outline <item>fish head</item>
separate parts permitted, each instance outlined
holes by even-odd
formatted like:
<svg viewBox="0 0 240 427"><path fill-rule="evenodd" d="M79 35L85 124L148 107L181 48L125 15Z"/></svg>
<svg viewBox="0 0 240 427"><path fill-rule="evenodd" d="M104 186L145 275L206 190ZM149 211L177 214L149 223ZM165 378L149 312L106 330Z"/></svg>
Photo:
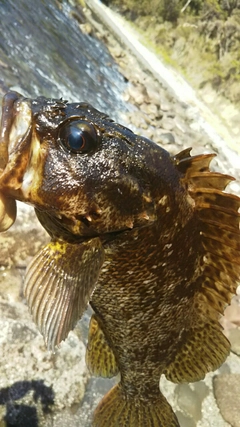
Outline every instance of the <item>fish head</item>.
<svg viewBox="0 0 240 427"><path fill-rule="evenodd" d="M153 175L154 159L169 156L167 152L152 142L136 135L128 129L114 122L107 116L86 103L69 103L63 100L40 97L33 99L26 98L15 92L11 92L6 95L3 103L2 124L0 147L2 153L0 166L2 173L0 179L0 192L10 200L19 200L34 206L40 221L51 236L80 238L107 235L151 224L156 218L154 195L156 188L160 188L159 181L160 173Z"/></svg>

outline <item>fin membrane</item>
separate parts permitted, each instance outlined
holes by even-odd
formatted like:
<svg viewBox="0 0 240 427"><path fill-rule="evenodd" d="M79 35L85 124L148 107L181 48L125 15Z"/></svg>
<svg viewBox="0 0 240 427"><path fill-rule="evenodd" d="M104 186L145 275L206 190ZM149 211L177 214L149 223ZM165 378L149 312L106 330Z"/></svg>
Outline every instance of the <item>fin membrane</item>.
<svg viewBox="0 0 240 427"><path fill-rule="evenodd" d="M215 370L224 362L230 351L230 344L229 342L222 332L220 324L215 324L215 322L204 323L199 320L199 325L192 329L189 334L185 343L177 353L173 362L165 369L164 373L167 379L175 383L190 382L198 381L204 378L206 373Z"/></svg>
<svg viewBox="0 0 240 427"><path fill-rule="evenodd" d="M93 427L180 427L176 417L170 405L165 398L159 391L159 397L154 400L141 400L137 398L131 398L126 396L122 390L120 383L111 389L104 397L98 406L94 413Z"/></svg>
<svg viewBox="0 0 240 427"><path fill-rule="evenodd" d="M218 173L209 171L209 165L214 155L210 154L194 156L190 156L190 148L178 154L174 159L177 169L184 174L182 180L194 202L196 215L199 218L203 251L201 284L199 294L197 298L198 302L202 301L202 307L208 303L208 308L216 311L215 315L216 321L218 318L217 313L222 314L236 292L240 276L240 198L235 195L229 194L223 191L228 183L235 178Z"/></svg>
<svg viewBox="0 0 240 427"><path fill-rule="evenodd" d="M192 323L186 331L186 341L164 373L168 379L174 382L190 382L202 379L207 372L217 369L224 361L229 353L230 345L227 339L223 334L218 320L236 292L240 276L240 231L239 227L240 217L240 198L224 192L226 185L233 179L229 176L209 171L209 165L214 155L210 154L190 157L190 149L183 151L173 158L177 169L182 173L182 184L186 187L193 202L195 214L199 221L200 239L202 246L202 254L200 275L193 286L198 290L195 294L193 302Z"/></svg>
<svg viewBox="0 0 240 427"><path fill-rule="evenodd" d="M86 242L74 244L61 241L52 241L47 245L34 257L27 270L25 280L24 293L34 320L42 334L49 349L54 350L55 345L58 345L62 340L66 338L70 330L72 330L86 308L97 281L104 258L104 252L99 238L95 238Z"/></svg>
<svg viewBox="0 0 240 427"><path fill-rule="evenodd" d="M88 343L86 351L86 363L91 374L99 376L106 377L110 378L118 374L118 369L115 358L114 354L108 343L106 339L103 331L100 325L100 321L94 313L91 318L89 328Z"/></svg>

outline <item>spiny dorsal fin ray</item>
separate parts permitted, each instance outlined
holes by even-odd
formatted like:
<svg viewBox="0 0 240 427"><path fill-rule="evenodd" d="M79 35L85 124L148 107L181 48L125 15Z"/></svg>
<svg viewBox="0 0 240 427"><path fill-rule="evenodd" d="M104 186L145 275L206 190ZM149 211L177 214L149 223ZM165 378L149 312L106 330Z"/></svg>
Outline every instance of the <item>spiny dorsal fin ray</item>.
<svg viewBox="0 0 240 427"><path fill-rule="evenodd" d="M187 148L178 153L173 157L176 164L179 164L181 160L187 160L185 159L190 158L192 157L190 153L191 153L192 148L190 147L188 148Z"/></svg>
<svg viewBox="0 0 240 427"><path fill-rule="evenodd" d="M198 188L189 191L190 194L200 208L202 206L211 208L211 207L215 206L219 209L223 208L222 211L227 212L232 211L233 215L240 216L237 215L239 207L239 197L235 195L223 192L217 189L209 188Z"/></svg>
<svg viewBox="0 0 240 427"><path fill-rule="evenodd" d="M228 230L229 229L228 224L229 224L235 229L237 229L239 222L239 216L237 212L234 216L230 209L225 211L225 213L219 206L219 210L216 206L202 206L196 205L196 210L198 210L198 215L201 220L205 223L216 225L218 225L221 230L221 235L224 236L224 229ZM204 233L204 228L203 231Z"/></svg>
<svg viewBox="0 0 240 427"><path fill-rule="evenodd" d="M221 243L222 245L222 249L226 251L226 246L229 247L228 250L230 253L232 248L236 250L240 256L240 231L236 231L232 228L227 226L222 231L217 222L209 221L210 222L205 221L205 227L203 232L201 233L205 241L205 239L209 239L214 240L216 244ZM234 263L234 259L233 257L233 261Z"/></svg>
<svg viewBox="0 0 240 427"><path fill-rule="evenodd" d="M228 175L223 174L216 172L198 172L196 173L192 173L190 177L189 178L189 184L191 184L196 188L213 188L221 190L224 190L229 183L234 180L236 180L234 178Z"/></svg>
<svg viewBox="0 0 240 427"><path fill-rule="evenodd" d="M66 338L70 330L72 330L84 311L95 287L104 258L104 252L99 238L95 238L80 244L72 244L60 241L52 241L47 245L34 257L27 270L25 282L24 293L35 322L40 330L49 349L54 350L55 345L58 345L62 340Z"/></svg>
<svg viewBox="0 0 240 427"><path fill-rule="evenodd" d="M198 172L209 172L209 165L211 161L216 155L214 154L205 154L201 155L191 156L190 153L190 148L189 150L185 150L172 158L179 171L185 174L187 179L190 175L196 174ZM186 157L184 157L184 156L185 153L190 155Z"/></svg>
<svg viewBox="0 0 240 427"><path fill-rule="evenodd" d="M234 267L235 268L235 272L239 275L240 256L239 251L236 251L233 249L226 251L226 245L224 244L220 244L213 239L208 237L202 239L203 246L206 252L206 254L213 254L222 259L226 259L226 261L230 261L232 267L228 267L228 271L233 271Z"/></svg>

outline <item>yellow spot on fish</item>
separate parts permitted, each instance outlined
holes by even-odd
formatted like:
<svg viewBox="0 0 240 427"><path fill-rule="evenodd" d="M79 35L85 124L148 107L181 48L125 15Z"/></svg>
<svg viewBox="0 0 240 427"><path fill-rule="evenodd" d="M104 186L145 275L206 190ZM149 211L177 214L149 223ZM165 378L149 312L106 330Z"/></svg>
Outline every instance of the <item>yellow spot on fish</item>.
<svg viewBox="0 0 240 427"><path fill-rule="evenodd" d="M158 204L163 206L167 204L168 200L168 196L166 195L165 195L159 200Z"/></svg>

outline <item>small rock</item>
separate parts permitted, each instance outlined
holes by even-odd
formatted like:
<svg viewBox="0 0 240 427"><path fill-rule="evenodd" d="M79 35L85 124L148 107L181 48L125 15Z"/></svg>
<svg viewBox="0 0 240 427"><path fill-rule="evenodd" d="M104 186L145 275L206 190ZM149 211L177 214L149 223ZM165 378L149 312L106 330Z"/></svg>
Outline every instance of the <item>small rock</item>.
<svg viewBox="0 0 240 427"><path fill-rule="evenodd" d="M167 117L163 117L161 124L162 128L166 130L169 130L170 131L174 129L175 125L174 120L171 118Z"/></svg>
<svg viewBox="0 0 240 427"><path fill-rule="evenodd" d="M161 133L159 137L161 141L163 141L164 144L173 144L175 143L175 139L173 134L169 132L167 133Z"/></svg>
<svg viewBox="0 0 240 427"><path fill-rule="evenodd" d="M235 326L240 326L240 304L236 295L232 300L231 305L228 306L225 310L224 314L224 318L233 324L237 325ZM236 183L234 182L232 183L231 184L231 189L236 193L238 193L238 183L237 185L233 187L233 185Z"/></svg>
<svg viewBox="0 0 240 427"><path fill-rule="evenodd" d="M189 128L185 123L183 120L178 117L175 117L174 120L174 122L176 126L182 133L186 133L189 129Z"/></svg>
<svg viewBox="0 0 240 427"><path fill-rule="evenodd" d="M143 104L145 100L145 96L142 91L142 87L141 85L135 86L131 85L128 90L131 97L132 98L133 98L135 103L139 105Z"/></svg>
<svg viewBox="0 0 240 427"><path fill-rule="evenodd" d="M158 90L156 90L156 87L152 85L147 85L146 88L147 94L149 98L150 102L158 106L160 105L160 95Z"/></svg>
<svg viewBox="0 0 240 427"><path fill-rule="evenodd" d="M240 427L240 374L225 374L213 377L213 384L214 392L218 406L223 417L226 421L230 423L232 427Z"/></svg>
<svg viewBox="0 0 240 427"><path fill-rule="evenodd" d="M203 382L205 381L198 381L193 384L193 387L195 392L198 396L201 402L206 398L209 392L209 387Z"/></svg>
<svg viewBox="0 0 240 427"><path fill-rule="evenodd" d="M161 99L160 102L160 106L162 111L167 112L171 110L172 108L172 107L171 103L163 99Z"/></svg>
<svg viewBox="0 0 240 427"><path fill-rule="evenodd" d="M194 419L188 417L184 415L179 411L176 411L176 415L179 422L180 426L189 427L196 427L196 423L192 420Z"/></svg>
<svg viewBox="0 0 240 427"><path fill-rule="evenodd" d="M232 352L240 356L240 329L238 328L234 329L230 329L228 333L228 338L231 344L231 348Z"/></svg>
<svg viewBox="0 0 240 427"><path fill-rule="evenodd" d="M134 128L139 129L139 128L143 129L144 128L146 129L147 127L146 122L147 116L144 114L143 113L139 114L140 113L136 114L135 115L135 111L134 113L129 113L127 117L128 117L129 125L130 128L134 130Z"/></svg>
<svg viewBox="0 0 240 427"><path fill-rule="evenodd" d="M82 24L79 24L79 26L81 30L82 33L84 34L91 35L93 31L93 29L90 23L86 23Z"/></svg>
<svg viewBox="0 0 240 427"><path fill-rule="evenodd" d="M144 113L153 117L157 115L158 114L158 110L156 105L154 104L152 104L142 103L140 106L141 111L145 112Z"/></svg>
<svg viewBox="0 0 240 427"><path fill-rule="evenodd" d="M188 384L180 384L176 386L175 392L177 396L177 402L180 408L183 412L184 414L193 418L195 422L196 422L201 419L201 411L202 399L199 399L197 395L191 388Z"/></svg>

